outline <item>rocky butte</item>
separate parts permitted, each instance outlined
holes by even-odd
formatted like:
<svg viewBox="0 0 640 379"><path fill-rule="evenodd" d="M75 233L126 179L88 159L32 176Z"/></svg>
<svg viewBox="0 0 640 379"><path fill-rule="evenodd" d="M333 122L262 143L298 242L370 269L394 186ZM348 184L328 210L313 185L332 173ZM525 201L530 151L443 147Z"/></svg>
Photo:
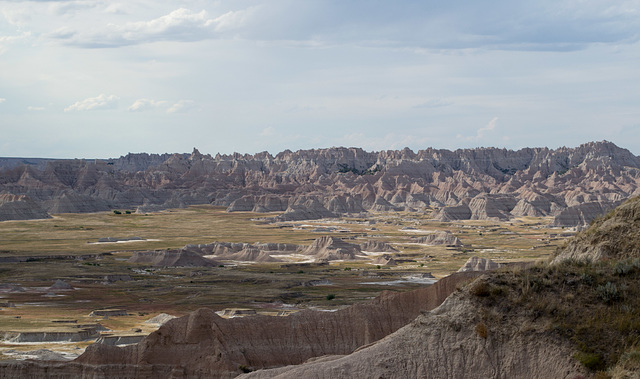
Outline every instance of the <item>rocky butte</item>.
<svg viewBox="0 0 640 379"><path fill-rule="evenodd" d="M640 193L640 158L609 141L587 143L575 148L527 148L516 151L493 148L460 149L453 151L429 148L415 152L409 149L368 152L358 148L334 148L292 151L286 150L274 156L266 152L255 154L203 155L196 149L190 154L130 154L116 159L96 160L56 160L0 158L0 220L48 217L48 213L93 212L121 208L147 212L198 204L225 206L230 211L284 212L274 220L299 220L332 217L345 214L359 214L371 211L438 209L434 217L442 221L461 220L504 220L521 216L554 216L553 224L559 226L584 225L629 197Z"/></svg>

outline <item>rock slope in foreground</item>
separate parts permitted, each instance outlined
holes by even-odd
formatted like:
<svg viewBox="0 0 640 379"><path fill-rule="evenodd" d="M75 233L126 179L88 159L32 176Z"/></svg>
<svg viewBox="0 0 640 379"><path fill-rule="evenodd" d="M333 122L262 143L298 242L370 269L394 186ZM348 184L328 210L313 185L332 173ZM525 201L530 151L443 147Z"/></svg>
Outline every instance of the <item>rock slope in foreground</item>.
<svg viewBox="0 0 640 379"><path fill-rule="evenodd" d="M581 261L597 261L603 259L615 259L640 258L640 196L628 200L600 219L596 219L589 228L579 233L574 239L570 240L566 247L560 250L553 262L557 263L567 260L573 259Z"/></svg>
<svg viewBox="0 0 640 379"><path fill-rule="evenodd" d="M239 377L244 379L289 378L445 378L577 378L586 370L571 357L574 351L568 343L551 337L546 333L523 333L520 326L530 321L525 318L517 318L496 327L487 327L483 322L477 306L466 293L459 292L452 295L438 308L419 317L395 333L373 344L346 356L330 357L298 366L259 371Z"/></svg>

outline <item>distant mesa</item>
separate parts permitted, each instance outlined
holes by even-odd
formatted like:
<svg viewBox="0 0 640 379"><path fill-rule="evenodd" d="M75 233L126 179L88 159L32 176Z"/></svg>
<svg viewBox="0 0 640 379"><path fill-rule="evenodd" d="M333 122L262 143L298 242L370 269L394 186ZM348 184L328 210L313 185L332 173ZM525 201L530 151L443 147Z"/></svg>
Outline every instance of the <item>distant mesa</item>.
<svg viewBox="0 0 640 379"><path fill-rule="evenodd" d="M355 260L364 259L357 256L361 253L360 245L349 243L339 238L329 236L325 236L315 240L311 245L302 252L304 254L313 256L318 260L326 260L330 261L335 260Z"/></svg>
<svg viewBox="0 0 640 379"><path fill-rule="evenodd" d="M360 244L360 247L363 252L395 252L399 251L386 242L373 240L370 240L365 243Z"/></svg>
<svg viewBox="0 0 640 379"><path fill-rule="evenodd" d="M69 284L59 279L49 288L50 291L57 290L73 290L74 288Z"/></svg>
<svg viewBox="0 0 640 379"><path fill-rule="evenodd" d="M211 267L218 266L220 263L210 259L204 258L194 252L187 250L163 250L161 251L136 251L127 262L143 264L155 267Z"/></svg>
<svg viewBox="0 0 640 379"><path fill-rule="evenodd" d="M454 236L451 232L447 231L441 231L439 232L420 237L415 237L411 242L430 245L443 245L453 247L458 247L463 245L460 239Z"/></svg>
<svg viewBox="0 0 640 379"><path fill-rule="evenodd" d="M372 261L372 264L383 266L395 266L397 265L397 261L390 255L386 254L383 255L376 258Z"/></svg>
<svg viewBox="0 0 640 379"><path fill-rule="evenodd" d="M457 272L481 271L495 270L503 265L495 262L490 259L477 257L470 257L467 261Z"/></svg>
<svg viewBox="0 0 640 379"><path fill-rule="evenodd" d="M473 220L503 221L517 217L552 217L556 226L587 225L595 216L605 213L627 198L640 193L640 158L610 142L588 142L575 148L526 148L517 151L493 148L460 149L453 151L430 148L414 152L409 149L368 152L361 149L340 147L282 152L274 156L266 152L257 154L203 155L195 149L191 154L130 154L116 159L98 160L43 160L0 158L0 220L47 218L51 213L94 212L116 209L135 209L142 213L199 204L223 205L230 212L240 211L278 214L269 216L272 221L291 221L339 217L343 215L365 215L369 212L437 210L431 216L440 221Z"/></svg>

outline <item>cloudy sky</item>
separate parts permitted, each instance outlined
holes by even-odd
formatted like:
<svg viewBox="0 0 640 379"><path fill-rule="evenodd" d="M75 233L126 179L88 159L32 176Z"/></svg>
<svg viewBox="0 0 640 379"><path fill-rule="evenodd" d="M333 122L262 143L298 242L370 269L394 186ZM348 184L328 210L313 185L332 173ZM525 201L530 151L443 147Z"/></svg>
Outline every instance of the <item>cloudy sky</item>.
<svg viewBox="0 0 640 379"><path fill-rule="evenodd" d="M321 0L232 0L28 1L0 1L0 156L77 158L116 157L131 152L189 152L196 146L202 153L249 153L340 146L358 146L368 150L479 147L576 146L587 141L610 140L640 156L640 0L435 1Z"/></svg>

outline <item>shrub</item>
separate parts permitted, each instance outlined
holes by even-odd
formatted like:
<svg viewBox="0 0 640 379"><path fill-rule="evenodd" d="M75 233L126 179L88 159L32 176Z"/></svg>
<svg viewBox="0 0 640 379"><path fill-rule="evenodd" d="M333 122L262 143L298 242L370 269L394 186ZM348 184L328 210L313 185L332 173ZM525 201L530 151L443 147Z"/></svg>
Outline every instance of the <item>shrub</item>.
<svg viewBox="0 0 640 379"><path fill-rule="evenodd" d="M118 210L113 210L113 213L117 215L123 214L122 213L122 212Z"/></svg>
<svg viewBox="0 0 640 379"><path fill-rule="evenodd" d="M329 301L334 299L335 297L335 295L333 294L329 294L325 297L327 298L325 299Z"/></svg>
<svg viewBox="0 0 640 379"><path fill-rule="evenodd" d="M130 210L126 210L125 213L126 214L128 215L132 213Z"/></svg>
<svg viewBox="0 0 640 379"><path fill-rule="evenodd" d="M618 261L614 266L613 271L615 275L622 276L632 273L637 269L640 268L640 260L636 258L637 259L629 259L622 261Z"/></svg>
<svg viewBox="0 0 640 379"><path fill-rule="evenodd" d="M620 299L620 293L617 287L614 283L608 282L607 281L606 285L599 285L596 289L596 293L605 303L609 304L619 299Z"/></svg>
<svg viewBox="0 0 640 379"><path fill-rule="evenodd" d="M602 360L602 357L598 354L582 352L578 352L572 356L582 364L582 365L591 370L598 370L604 368L604 364Z"/></svg>
<svg viewBox="0 0 640 379"><path fill-rule="evenodd" d="M471 290L470 290L473 295L480 297L485 297L489 296L491 292L491 288L490 286L486 281L482 280L478 280L472 285Z"/></svg>
<svg viewBox="0 0 640 379"><path fill-rule="evenodd" d="M475 330L478 335L479 336L484 339L486 339L488 336L488 332L486 324L483 322L481 322L477 324Z"/></svg>

